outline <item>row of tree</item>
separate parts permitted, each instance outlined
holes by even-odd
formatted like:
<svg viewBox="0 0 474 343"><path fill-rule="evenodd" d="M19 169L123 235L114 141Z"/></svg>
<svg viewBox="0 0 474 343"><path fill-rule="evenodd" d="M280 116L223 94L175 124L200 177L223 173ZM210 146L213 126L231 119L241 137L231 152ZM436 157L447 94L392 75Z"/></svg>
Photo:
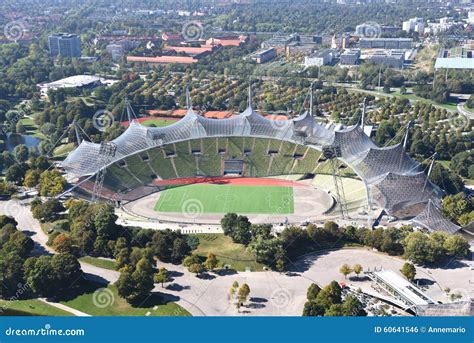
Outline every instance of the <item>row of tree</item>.
<svg viewBox="0 0 474 343"><path fill-rule="evenodd" d="M333 281L322 289L319 286L313 283L309 287L307 291L307 300L304 306L303 312L303 316L366 316L367 314L364 309L363 305L357 297L353 295L347 295L343 297L342 293L342 289L338 282Z"/></svg>

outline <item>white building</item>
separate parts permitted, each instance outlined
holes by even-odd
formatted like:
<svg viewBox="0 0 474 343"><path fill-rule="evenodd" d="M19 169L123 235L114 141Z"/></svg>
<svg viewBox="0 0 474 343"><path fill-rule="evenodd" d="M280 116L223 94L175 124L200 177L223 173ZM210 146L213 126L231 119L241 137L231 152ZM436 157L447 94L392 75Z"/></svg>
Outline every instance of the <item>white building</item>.
<svg viewBox="0 0 474 343"><path fill-rule="evenodd" d="M410 32L416 32L423 33L424 31L424 22L423 18L417 18L415 17L403 22L402 26L402 30L409 33Z"/></svg>
<svg viewBox="0 0 474 343"><path fill-rule="evenodd" d="M97 76L87 75L77 75L66 78L48 83L41 83L36 85L40 89L41 97L47 97L47 94L50 89L56 90L62 88L91 88L99 86L103 84L105 80Z"/></svg>
<svg viewBox="0 0 474 343"><path fill-rule="evenodd" d="M305 59L304 63L305 67L315 66L319 67L332 63L333 60L335 56L335 51L331 49L328 49L316 52L315 53L305 57Z"/></svg>

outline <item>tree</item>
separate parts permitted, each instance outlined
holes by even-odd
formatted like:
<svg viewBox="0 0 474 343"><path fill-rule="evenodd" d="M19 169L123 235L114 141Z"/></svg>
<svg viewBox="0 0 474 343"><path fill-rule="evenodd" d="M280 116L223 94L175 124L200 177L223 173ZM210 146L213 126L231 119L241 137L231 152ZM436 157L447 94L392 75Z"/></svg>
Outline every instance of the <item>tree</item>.
<svg viewBox="0 0 474 343"><path fill-rule="evenodd" d="M17 184L21 184L23 181L25 174L25 169L21 166L17 164L15 164L7 168L5 175L5 180Z"/></svg>
<svg viewBox="0 0 474 343"><path fill-rule="evenodd" d="M358 264L355 264L352 269L353 269L354 272L359 278L359 274L363 271L363 269L362 265Z"/></svg>
<svg viewBox="0 0 474 343"><path fill-rule="evenodd" d="M32 212L35 219L38 219L43 222L51 222L57 220L59 217L59 213L63 212L65 209L59 201L59 200L53 198L48 200L43 204L39 204L33 208L32 207Z"/></svg>
<svg viewBox="0 0 474 343"><path fill-rule="evenodd" d="M217 258L213 253L209 252L207 256L207 258L205 262L204 263L204 267L205 265L206 269L211 270L215 269L218 265L219 262Z"/></svg>
<svg viewBox="0 0 474 343"><path fill-rule="evenodd" d="M234 298L236 293L239 286L238 282L236 281L234 281L229 291L229 299L231 302Z"/></svg>
<svg viewBox="0 0 474 343"><path fill-rule="evenodd" d="M225 235L229 235L236 224L237 222L237 214L233 213L228 213L224 215L224 216L221 220L221 225Z"/></svg>
<svg viewBox="0 0 474 343"><path fill-rule="evenodd" d="M336 281L332 281L332 282L323 288L318 294L315 301L316 303L326 310L333 304L341 304L341 299L342 289Z"/></svg>
<svg viewBox="0 0 474 343"><path fill-rule="evenodd" d="M471 167L474 163L474 152L472 151L463 151L458 153L451 159L450 164L450 169L456 172L460 175L465 177L469 177L469 167Z"/></svg>
<svg viewBox="0 0 474 343"><path fill-rule="evenodd" d="M450 219L459 223L462 216L469 213L473 210L472 199L467 198L463 192L453 195L449 195L443 198L442 202L443 214Z"/></svg>
<svg viewBox="0 0 474 343"><path fill-rule="evenodd" d="M76 280L77 281L82 277L83 273L79 262L76 257L71 254L67 253L62 253L54 255L51 259L51 266L54 272L55 276L55 285L56 291L59 290L61 291L67 289L76 284Z"/></svg>
<svg viewBox="0 0 474 343"><path fill-rule="evenodd" d="M374 140L377 145L382 146L388 141L394 137L396 133L396 129L394 128L392 123L389 121L385 120L380 123L375 135Z"/></svg>
<svg viewBox="0 0 474 343"><path fill-rule="evenodd" d="M176 262L181 262L186 255L190 254L191 250L191 249L186 240L182 238L176 238L173 243L173 246L171 255L171 259Z"/></svg>
<svg viewBox="0 0 474 343"><path fill-rule="evenodd" d="M133 279L135 284L135 288L133 293L128 299L133 303L141 302L146 299L149 295L154 286L153 273L153 269L151 261L144 256L137 264L135 270L132 274Z"/></svg>
<svg viewBox="0 0 474 343"><path fill-rule="evenodd" d="M344 316L366 316L367 314L362 303L360 302L358 298L352 295L348 295L344 300L343 304L342 305L342 312Z"/></svg>
<svg viewBox="0 0 474 343"><path fill-rule="evenodd" d="M24 186L30 188L36 187L38 185L40 176L40 171L35 169L31 169L26 172L25 177L23 183Z"/></svg>
<svg viewBox="0 0 474 343"><path fill-rule="evenodd" d="M310 301L315 301L317 297L317 296L321 290L321 289L317 284L313 283L308 287L307 294L307 300Z"/></svg>
<svg viewBox="0 0 474 343"><path fill-rule="evenodd" d="M325 316L344 316L344 309L342 304L331 304L331 305L325 312Z"/></svg>
<svg viewBox="0 0 474 343"><path fill-rule="evenodd" d="M307 301L304 306L303 312L303 316L324 316L325 311L324 308L323 308L315 302L313 301Z"/></svg>
<svg viewBox="0 0 474 343"><path fill-rule="evenodd" d="M39 191L42 196L55 196L61 194L64 190L64 186L66 185L66 181L62 175L56 170L46 170L41 173L39 183Z"/></svg>
<svg viewBox="0 0 474 343"><path fill-rule="evenodd" d="M400 271L406 278L408 280L412 282L414 281L416 274L416 269L414 265L408 262L404 263L404 264L400 270Z"/></svg>
<svg viewBox="0 0 474 343"><path fill-rule="evenodd" d="M3 253L0 257L0 298L6 299L11 296L14 296L18 290L24 282L23 273L23 269L24 259L19 256L15 253Z"/></svg>
<svg viewBox="0 0 474 343"><path fill-rule="evenodd" d="M171 281L167 269L163 267L159 269L159 272L154 275L154 281L162 284L162 287L164 287L164 283Z"/></svg>
<svg viewBox="0 0 474 343"><path fill-rule="evenodd" d="M447 238L444 242L443 246L449 256L460 256L465 257L466 255L467 257L470 252L470 245L468 241L463 237L459 235L451 235L447 237Z"/></svg>
<svg viewBox="0 0 474 343"><path fill-rule="evenodd" d="M54 294L55 286L55 272L51 264L51 256L41 256L39 257L31 257L26 260L24 264L24 270L25 280L32 290L35 293L40 296L44 296L48 297Z"/></svg>
<svg viewBox="0 0 474 343"><path fill-rule="evenodd" d="M339 270L341 274L343 274L345 279L347 278L347 274L348 276L352 271L351 267L349 265L345 264L343 264L340 268L340 270Z"/></svg>
<svg viewBox="0 0 474 343"><path fill-rule="evenodd" d="M57 252L64 253L72 253L74 249L74 246L73 248L74 243L72 239L69 235L62 233L61 232L53 241L53 247Z"/></svg>
<svg viewBox="0 0 474 343"><path fill-rule="evenodd" d="M34 243L32 239L20 231L14 231L9 237L7 242L3 245L3 251L7 253L14 253L23 258L26 258L34 247ZM4 226L3 230L6 228Z"/></svg>
<svg viewBox="0 0 474 343"><path fill-rule="evenodd" d="M134 288L135 287L134 280L132 274L132 268L128 265L127 265L121 269L120 270L120 275L117 281L116 281L115 285L117 289L119 296L127 300L128 302L129 296L133 294Z"/></svg>
<svg viewBox="0 0 474 343"><path fill-rule="evenodd" d="M279 238L274 237L269 239L259 235L254 239L251 242L248 247L249 251L255 254L257 262L262 263L268 266L272 266L276 264L277 260L285 256L285 252L283 248L283 241Z"/></svg>
<svg viewBox="0 0 474 343"><path fill-rule="evenodd" d="M192 265L193 264L201 263L201 258L197 255L191 255L184 258L183 262L183 266L188 267Z"/></svg>
<svg viewBox="0 0 474 343"><path fill-rule="evenodd" d="M204 267L202 263L193 263L195 264L191 264L188 268L188 271L192 273L195 273L196 275L197 276L203 272L205 268Z"/></svg>
<svg viewBox="0 0 474 343"><path fill-rule="evenodd" d="M245 282L239 289L237 293L238 305L239 303L238 308L239 308L246 302L248 297L250 293L250 289L248 285Z"/></svg>
<svg viewBox="0 0 474 343"><path fill-rule="evenodd" d="M24 144L20 144L15 147L13 151L13 155L16 161L20 162L24 162L28 159L29 153L28 149Z"/></svg>
<svg viewBox="0 0 474 343"><path fill-rule="evenodd" d="M227 213L221 220L221 225L223 229L225 235L230 236L234 242L246 245L249 243L252 237L251 224L247 217L243 216L238 216L234 213Z"/></svg>
<svg viewBox="0 0 474 343"><path fill-rule="evenodd" d="M405 255L407 258L415 263L421 263L434 262L438 259L443 255L443 247L434 239L429 236L424 234L420 232L411 232L403 241L405 251Z"/></svg>
<svg viewBox="0 0 474 343"><path fill-rule="evenodd" d="M106 240L115 237L116 233L116 223L117 217L115 214L115 210L112 205L108 204L102 204L90 209L95 213L94 220L94 224L97 235L101 237Z"/></svg>

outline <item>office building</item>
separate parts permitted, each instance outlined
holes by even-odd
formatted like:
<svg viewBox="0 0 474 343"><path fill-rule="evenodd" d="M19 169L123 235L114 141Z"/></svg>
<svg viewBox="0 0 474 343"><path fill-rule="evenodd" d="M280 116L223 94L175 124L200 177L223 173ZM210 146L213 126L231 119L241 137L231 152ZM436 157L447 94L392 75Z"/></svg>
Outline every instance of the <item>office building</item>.
<svg viewBox="0 0 474 343"><path fill-rule="evenodd" d="M360 49L410 49L414 40L410 38L361 38L359 42Z"/></svg>
<svg viewBox="0 0 474 343"><path fill-rule="evenodd" d="M48 39L50 54L53 57L81 57L81 44L80 39L77 35L73 34L60 33L49 36Z"/></svg>

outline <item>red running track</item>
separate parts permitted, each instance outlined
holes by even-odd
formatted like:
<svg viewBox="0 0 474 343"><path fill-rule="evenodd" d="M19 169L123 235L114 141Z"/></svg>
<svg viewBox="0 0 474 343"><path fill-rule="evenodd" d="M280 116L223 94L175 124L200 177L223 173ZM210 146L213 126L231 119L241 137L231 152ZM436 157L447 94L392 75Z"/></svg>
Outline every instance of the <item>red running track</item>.
<svg viewBox="0 0 474 343"><path fill-rule="evenodd" d="M153 184L157 186L177 185L200 184L213 184L236 185L266 186L305 186L302 184L294 181L278 179L264 178L231 177L193 177L191 178L182 178L163 180L154 180Z"/></svg>

